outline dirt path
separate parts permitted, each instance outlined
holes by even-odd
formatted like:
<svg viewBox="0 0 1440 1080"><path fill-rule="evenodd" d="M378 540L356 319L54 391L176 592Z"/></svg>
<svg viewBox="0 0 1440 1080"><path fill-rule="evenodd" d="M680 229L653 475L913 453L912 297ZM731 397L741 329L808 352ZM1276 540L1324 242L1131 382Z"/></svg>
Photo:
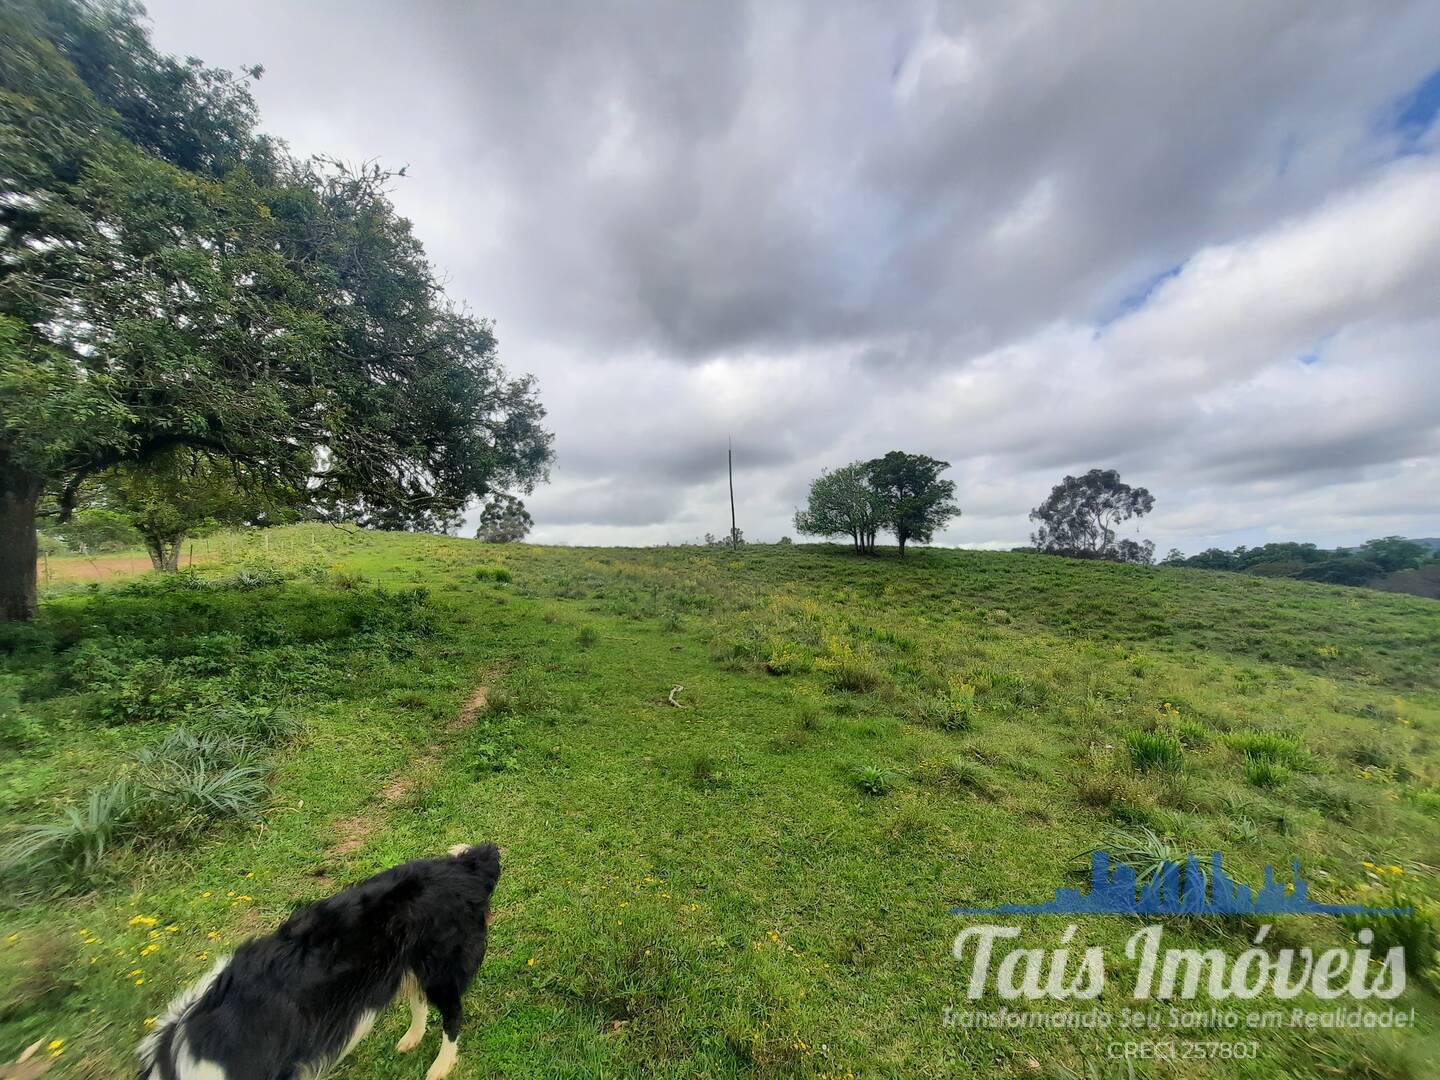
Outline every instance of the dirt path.
<svg viewBox="0 0 1440 1080"><path fill-rule="evenodd" d="M438 765L440 742L432 742L423 755L412 760L406 767L395 774L379 789L376 800L357 813L336 821L335 829L338 839L328 850L332 857L349 855L363 847L376 830L385 810L401 802L413 792L426 773ZM447 727L448 732L460 731L473 723L487 703L488 689L483 685L476 688Z"/></svg>

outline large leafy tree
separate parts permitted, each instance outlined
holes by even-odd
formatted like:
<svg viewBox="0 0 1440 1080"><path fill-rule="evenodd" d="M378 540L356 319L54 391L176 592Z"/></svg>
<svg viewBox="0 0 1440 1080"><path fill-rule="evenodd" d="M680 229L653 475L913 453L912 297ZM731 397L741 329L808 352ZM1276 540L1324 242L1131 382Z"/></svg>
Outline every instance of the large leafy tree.
<svg viewBox="0 0 1440 1080"><path fill-rule="evenodd" d="M1067 475L1052 491L1045 501L1030 514L1031 519L1040 523L1031 541L1039 551L1082 558L1100 558L1131 562L1149 562L1153 557L1153 543L1128 540L1117 542L1115 527L1132 518L1142 516L1153 508L1154 498L1145 488L1131 486L1122 482L1117 470L1095 468L1079 477Z"/></svg>
<svg viewBox="0 0 1440 1080"><path fill-rule="evenodd" d="M874 554L877 533L888 524L886 499L871 483L867 462L854 462L833 471L827 471L811 483L806 509L796 511L794 522L797 532L806 535L842 537L849 536L857 554Z"/></svg>
<svg viewBox="0 0 1440 1080"><path fill-rule="evenodd" d="M385 527L444 528L471 498L513 488L528 491L544 475L552 452L532 380L510 378L498 362L491 325L447 304L418 242L386 198L390 175L375 167L351 171L329 161L296 162L253 130L254 108L244 84L196 63L181 64L154 53L132 5L74 0L0 0L0 619L28 618L35 610L35 520L43 505L66 517L91 478L165 459L179 450L241 465L274 485L302 494L315 514Z"/></svg>
<svg viewBox="0 0 1440 1080"><path fill-rule="evenodd" d="M952 481L939 479L939 474L950 467L949 463L923 455L892 451L882 457L869 461L866 466L871 486L883 499L888 527L895 533L901 558L908 542L929 543L936 531L962 512L954 500L955 485Z"/></svg>

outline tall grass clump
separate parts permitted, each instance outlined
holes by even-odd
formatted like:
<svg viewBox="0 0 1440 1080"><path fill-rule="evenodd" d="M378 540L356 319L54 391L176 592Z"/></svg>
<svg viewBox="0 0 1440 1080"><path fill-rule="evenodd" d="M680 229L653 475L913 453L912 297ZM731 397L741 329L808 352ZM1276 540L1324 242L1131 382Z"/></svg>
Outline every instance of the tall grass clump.
<svg viewBox="0 0 1440 1080"><path fill-rule="evenodd" d="M1081 855L1087 862L1096 851L1105 851L1111 860L1132 867L1136 872L1137 882L1143 886L1160 873L1165 863L1183 864L1189 854L1148 827L1141 826L1132 829L1112 828L1105 833L1101 843ZM1202 862L1201 869L1208 883L1208 869Z"/></svg>
<svg viewBox="0 0 1440 1080"><path fill-rule="evenodd" d="M59 820L24 826L14 832L0 851L0 873L22 870L30 874L53 869L89 874L97 868L107 853L135 820L138 804L135 789L122 781L91 790L82 805L65 807Z"/></svg>
<svg viewBox="0 0 1440 1080"><path fill-rule="evenodd" d="M1308 751L1296 738L1276 732L1252 730L1233 733L1227 737L1226 743L1245 758L1247 762L1261 762L1301 771L1309 767L1310 760Z"/></svg>
<svg viewBox="0 0 1440 1080"><path fill-rule="evenodd" d="M1131 764L1140 771L1171 772L1179 771L1183 764L1184 747L1176 736L1166 731L1133 730L1127 734L1125 740Z"/></svg>

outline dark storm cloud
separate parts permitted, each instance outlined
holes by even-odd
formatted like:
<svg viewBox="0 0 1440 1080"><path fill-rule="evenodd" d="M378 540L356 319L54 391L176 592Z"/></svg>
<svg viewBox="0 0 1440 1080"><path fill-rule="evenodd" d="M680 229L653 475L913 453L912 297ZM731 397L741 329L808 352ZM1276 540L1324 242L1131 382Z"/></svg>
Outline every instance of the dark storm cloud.
<svg viewBox="0 0 1440 1080"><path fill-rule="evenodd" d="M267 126L299 149L412 166L395 193L457 297L495 318L508 363L538 373L558 439L554 487L535 499L542 539L666 539L724 525L724 438L734 436L753 532L778 534L817 469L904 445L949 459L977 509L944 538L993 544L1024 539L1024 513L1062 473L1101 464L1148 472L1164 507L1203 500L1218 476L1299 529L1339 527L1307 494L1355 478L1393 487L1392 530L1431 528L1413 493L1436 471L1434 395L1419 373L1440 344L1430 313L1439 283L1435 107L1440 8L1418 0L1373 10L1306 3L770 3L198 3L167 0L151 5L161 46L223 64L266 63L257 92ZM1167 520L1177 543L1200 526L1177 511ZM1306 416L1302 432L1277 412L1277 401Z"/></svg>

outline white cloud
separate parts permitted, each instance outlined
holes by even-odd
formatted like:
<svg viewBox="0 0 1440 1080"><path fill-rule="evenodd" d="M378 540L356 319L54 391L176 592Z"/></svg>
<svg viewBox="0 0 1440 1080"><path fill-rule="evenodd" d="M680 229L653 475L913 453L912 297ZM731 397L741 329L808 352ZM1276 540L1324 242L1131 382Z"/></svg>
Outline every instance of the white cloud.
<svg viewBox="0 0 1440 1080"><path fill-rule="evenodd" d="M942 540L1001 547L1026 540L1028 511L1065 472L1110 465L1157 494L1157 511L1142 527L1160 548L1281 537L1350 542L1383 532L1440 535L1433 491L1440 467L1440 312L1440 138L1387 129L1395 104L1434 68L1440 9L1417 0L1374 13L1289 0L1263 4L870 4L420 5L152 0L158 43L220 64L266 63L257 92L266 125L299 148L412 166L394 195L460 299L495 318L506 362L537 374L558 440L554 483L531 499L539 540L632 543L688 539L728 527L724 441L734 436L742 529L761 539L790 532L790 513L818 469L903 446L951 460L965 513Z"/></svg>

